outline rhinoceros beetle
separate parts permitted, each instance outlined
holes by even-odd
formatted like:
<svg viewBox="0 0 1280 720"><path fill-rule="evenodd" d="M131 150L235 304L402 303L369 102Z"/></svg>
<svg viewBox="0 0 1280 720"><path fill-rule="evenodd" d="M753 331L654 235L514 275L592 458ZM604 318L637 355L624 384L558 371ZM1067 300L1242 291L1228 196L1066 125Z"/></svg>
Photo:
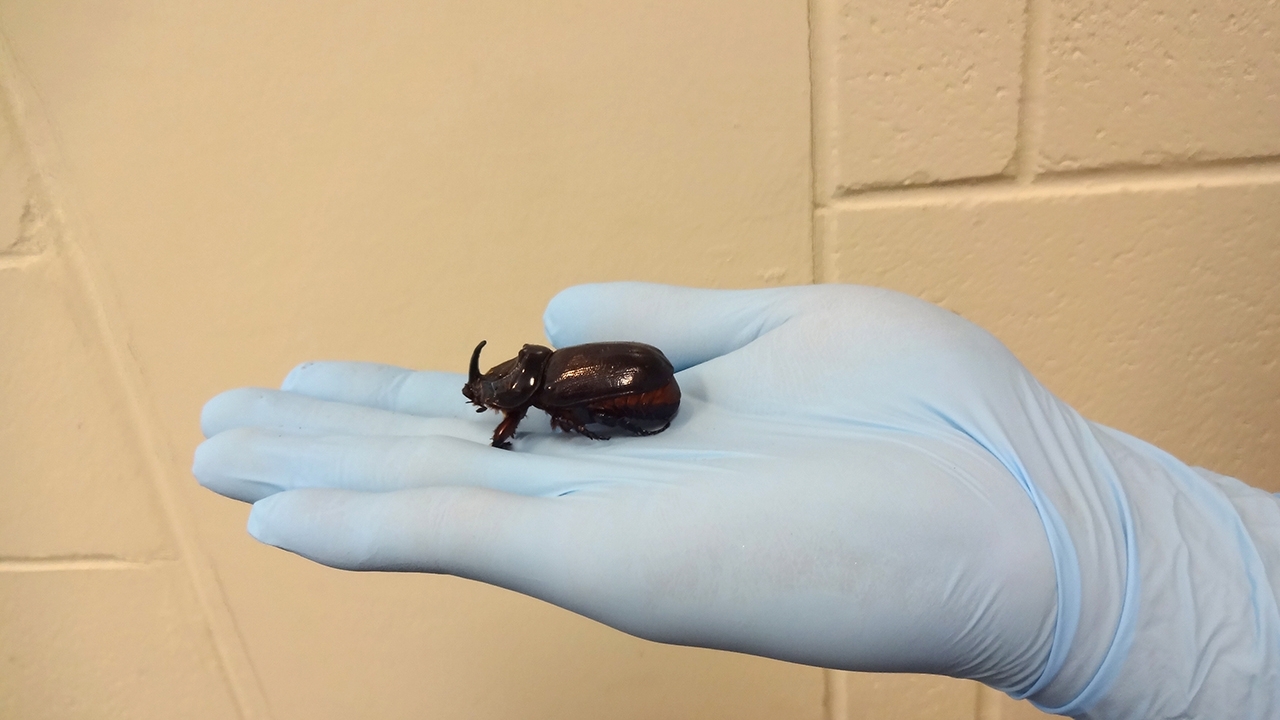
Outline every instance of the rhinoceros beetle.
<svg viewBox="0 0 1280 720"><path fill-rule="evenodd" d="M482 374L479 369L480 352L487 342L481 340L472 353L467 381L461 392L481 412L493 408L506 414L492 436L493 447L511 449L509 442L530 407L540 408L549 414L552 427L597 439L608 439L587 429L593 424L619 428L638 435L652 435L667 429L678 410L681 394L672 365L658 348L638 342L612 342L583 344L554 350L541 345L527 344L512 358Z"/></svg>

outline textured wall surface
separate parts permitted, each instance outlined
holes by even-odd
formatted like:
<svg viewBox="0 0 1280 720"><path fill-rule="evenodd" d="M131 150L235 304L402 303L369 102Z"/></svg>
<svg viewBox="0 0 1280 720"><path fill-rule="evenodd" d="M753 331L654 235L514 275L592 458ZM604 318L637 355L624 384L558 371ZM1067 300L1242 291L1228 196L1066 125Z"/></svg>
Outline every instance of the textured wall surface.
<svg viewBox="0 0 1280 720"><path fill-rule="evenodd" d="M567 283L626 278L726 287L851 281L893 287L945 305L994 331L1057 393L1093 418L1157 443L1186 460L1280 491L1280 72L1280 4L1057 0L842 3L837 0L675 3L355 3L8 1L0 9L0 533L0 718L608 717L1018 720L1038 713L975 684L929 677L843 674L736 655L645 643L526 597L451 578L337 573L255 543L243 532L246 508L199 489L188 473L202 402L225 387L275 384L296 362L316 358L367 359L418 367L458 368L481 335L501 354L539 336L542 304Z"/></svg>

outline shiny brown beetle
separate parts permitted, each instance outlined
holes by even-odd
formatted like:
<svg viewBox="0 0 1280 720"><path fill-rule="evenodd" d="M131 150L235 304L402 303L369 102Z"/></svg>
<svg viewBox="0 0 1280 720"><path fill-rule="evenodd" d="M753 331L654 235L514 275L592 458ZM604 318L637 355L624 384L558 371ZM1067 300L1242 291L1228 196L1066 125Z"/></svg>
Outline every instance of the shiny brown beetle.
<svg viewBox="0 0 1280 720"><path fill-rule="evenodd" d="M671 363L660 350L647 344L632 342L589 343L555 350L539 345L527 344L512 358L481 374L479 368L479 356L486 342L478 343L470 360L468 380L461 393L482 412L487 409L501 410L506 415L494 431L491 445L510 450L510 441L529 407L541 408L550 416L552 427L578 433L592 439L608 439L587 429L592 424L620 428L637 435L652 435L667 429L678 410L681 394Z"/></svg>

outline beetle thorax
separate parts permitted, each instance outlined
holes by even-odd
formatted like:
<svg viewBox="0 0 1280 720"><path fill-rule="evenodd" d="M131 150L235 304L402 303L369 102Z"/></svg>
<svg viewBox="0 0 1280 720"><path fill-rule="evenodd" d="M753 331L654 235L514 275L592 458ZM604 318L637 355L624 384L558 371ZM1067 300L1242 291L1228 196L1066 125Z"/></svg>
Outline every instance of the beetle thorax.
<svg viewBox="0 0 1280 720"><path fill-rule="evenodd" d="M492 368L486 373L480 374L478 364L480 352L485 343L481 342L474 351L468 381L463 390L465 396L477 406L502 410L513 410L530 404L541 386L547 362L553 351L549 348L538 345L525 345L517 356Z"/></svg>

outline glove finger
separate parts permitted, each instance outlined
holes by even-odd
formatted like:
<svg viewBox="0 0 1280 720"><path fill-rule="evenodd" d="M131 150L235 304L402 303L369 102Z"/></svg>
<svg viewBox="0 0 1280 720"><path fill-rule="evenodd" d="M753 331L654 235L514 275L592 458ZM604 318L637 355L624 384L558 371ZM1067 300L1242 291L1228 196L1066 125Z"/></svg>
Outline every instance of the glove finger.
<svg viewBox="0 0 1280 720"><path fill-rule="evenodd" d="M307 362L296 367L284 379L281 390L323 400L353 404L395 412L430 417L470 418L475 410L460 392L466 378L462 374L411 370L382 364L359 362Z"/></svg>
<svg viewBox="0 0 1280 720"><path fill-rule="evenodd" d="M331 402L293 393L263 388L240 388L221 393L207 402L202 412L201 427L205 436L210 437L235 427L262 427L290 433L334 433L372 435L412 435L447 434L468 436L468 426L482 424L453 418L433 418L338 402ZM474 412L465 417L476 418Z"/></svg>
<svg viewBox="0 0 1280 720"><path fill-rule="evenodd" d="M373 493L334 489L301 489L276 494L254 503L248 522L248 532L260 541L335 568L363 571L411 571L448 574L483 582L535 597L631 632L645 629L627 620L645 615L644 601L626 592L631 583L618 583L607 576L621 565L607 520L597 517L594 506L585 513L568 499L525 497L482 488L440 487Z"/></svg>
<svg viewBox="0 0 1280 720"><path fill-rule="evenodd" d="M279 547L325 565L350 570L413 571L453 574L525 591L515 579L536 574L537 537L549 514L554 514L551 500L516 496L486 489L450 487L412 489L386 493L368 493L336 489L302 489L279 493L254 503L248 522L248 532L261 542Z"/></svg>
<svg viewBox="0 0 1280 720"><path fill-rule="evenodd" d="M637 341L650 344L662 350L679 371L741 348L794 316L801 309L795 300L814 288L778 288L758 290L710 290L641 283L609 283L575 286L562 291L550 301L544 315L544 328L549 339L558 347L589 342L612 341Z"/></svg>
<svg viewBox="0 0 1280 720"><path fill-rule="evenodd" d="M467 438L438 435L415 436L302 435L249 427L227 430L202 443L196 450L192 472L202 485L225 496L250 503L279 492L308 487L383 492L431 486L476 486L523 495L556 495L570 492L609 476L610 466L598 461L499 450L487 446L488 434L482 430Z"/></svg>

